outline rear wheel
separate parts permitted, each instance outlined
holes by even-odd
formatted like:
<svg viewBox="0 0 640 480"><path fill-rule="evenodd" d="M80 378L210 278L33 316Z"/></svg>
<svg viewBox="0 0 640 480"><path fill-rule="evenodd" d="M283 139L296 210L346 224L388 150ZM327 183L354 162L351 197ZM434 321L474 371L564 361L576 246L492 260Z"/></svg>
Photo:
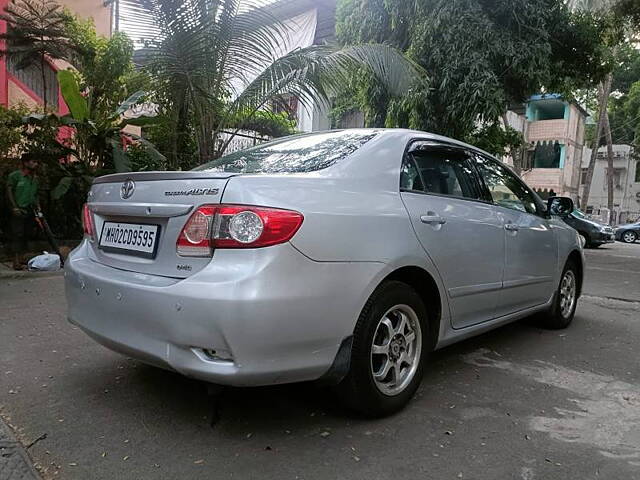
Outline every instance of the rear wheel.
<svg viewBox="0 0 640 480"><path fill-rule="evenodd" d="M575 311L577 306L579 286L579 271L574 261L569 260L565 266L561 278L559 286L554 295L552 306L549 311L542 315L541 319L543 326L552 329L562 329L568 327L571 323L575 315Z"/></svg>
<svg viewBox="0 0 640 480"><path fill-rule="evenodd" d="M391 414L403 408L415 393L421 381L427 350L427 311L421 298L410 285L397 281L388 281L378 287L366 304L359 318L355 328L349 373L338 387L340 397L349 408L367 416L375 417Z"/></svg>
<svg viewBox="0 0 640 480"><path fill-rule="evenodd" d="M622 233L621 237L624 243L634 243L637 239L637 234L633 231L626 231Z"/></svg>

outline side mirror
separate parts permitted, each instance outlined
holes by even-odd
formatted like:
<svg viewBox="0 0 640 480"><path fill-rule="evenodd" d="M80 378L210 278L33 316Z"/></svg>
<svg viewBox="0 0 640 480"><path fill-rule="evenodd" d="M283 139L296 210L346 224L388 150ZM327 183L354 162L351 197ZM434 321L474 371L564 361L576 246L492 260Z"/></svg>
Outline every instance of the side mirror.
<svg viewBox="0 0 640 480"><path fill-rule="evenodd" d="M550 197L547 202L547 211L550 215L565 216L572 212L574 209L574 204L572 199L568 197Z"/></svg>

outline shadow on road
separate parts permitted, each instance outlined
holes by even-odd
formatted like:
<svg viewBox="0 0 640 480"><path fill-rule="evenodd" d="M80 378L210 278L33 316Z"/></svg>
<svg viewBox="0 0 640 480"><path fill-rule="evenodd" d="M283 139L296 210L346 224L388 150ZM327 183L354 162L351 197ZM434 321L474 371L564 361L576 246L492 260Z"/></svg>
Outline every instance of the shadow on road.
<svg viewBox="0 0 640 480"><path fill-rule="evenodd" d="M212 416L214 398L208 394L207 383L187 378L176 373L145 365L127 358L123 369L121 361L115 362L100 374L101 378L118 378L117 382L122 388L115 388L107 395L100 395L106 386L96 380L95 376L80 374L75 379L79 396L93 398L95 402L101 399L122 416L144 415L147 422L170 419L172 424L209 426ZM372 420L361 419L343 408L332 390L312 382L296 384L246 388L224 388L221 395L221 419L213 428L222 435L236 436L244 434L249 425L253 433L272 433L312 426L328 421L342 423L346 420L351 423L368 422ZM438 385L447 385L447 376L467 372L472 378L474 368L462 362L460 357L480 348L487 348L500 351L518 350L521 345L536 342L545 331L535 327L527 319L498 329L433 353L429 359L429 364L418 396L411 405L427 409L434 400L428 391Z"/></svg>

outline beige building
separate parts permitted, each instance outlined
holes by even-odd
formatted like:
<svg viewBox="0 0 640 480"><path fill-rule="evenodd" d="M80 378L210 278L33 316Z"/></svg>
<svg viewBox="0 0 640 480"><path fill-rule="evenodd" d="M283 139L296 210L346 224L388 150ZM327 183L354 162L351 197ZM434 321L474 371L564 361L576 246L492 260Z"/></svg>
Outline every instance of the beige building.
<svg viewBox="0 0 640 480"><path fill-rule="evenodd" d="M578 198L580 181L581 163L584 146L584 134L587 112L576 104L565 101L558 95L553 94L543 96L539 95L532 97L526 106L526 110L523 114L509 113L508 121L512 127L523 133L528 149L522 168L522 178L543 197L553 194L571 197L575 202Z"/></svg>
<svg viewBox="0 0 640 480"><path fill-rule="evenodd" d="M3 56L0 60L0 104L4 106L13 106L21 103L35 109L43 104L44 89L46 84L46 94L49 105L60 113L67 113L67 108L59 91L56 75L56 70L67 67L64 62L50 62L49 69L46 74L47 81L43 83L40 68L32 67L21 70L16 69L10 60L8 62ZM66 7L80 17L93 19L97 32L102 35L107 36L111 35L112 13L112 6L105 6L104 0L58 0L60 4ZM4 9L10 0L0 0L0 10ZM6 22L0 21L0 32L6 31Z"/></svg>

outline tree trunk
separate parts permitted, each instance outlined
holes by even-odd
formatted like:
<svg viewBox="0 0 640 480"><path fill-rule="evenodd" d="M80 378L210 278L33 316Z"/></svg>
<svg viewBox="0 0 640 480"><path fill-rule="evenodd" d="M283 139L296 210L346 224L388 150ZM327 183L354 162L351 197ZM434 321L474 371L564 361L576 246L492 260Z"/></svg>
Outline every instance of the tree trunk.
<svg viewBox="0 0 640 480"><path fill-rule="evenodd" d="M513 168L516 174L519 176L521 175L522 167L522 151L524 148L524 144L519 148L513 150L509 152L511 156L513 164ZM508 121L507 110L501 115L505 130L510 126Z"/></svg>
<svg viewBox="0 0 640 480"><path fill-rule="evenodd" d="M184 92L178 92L173 95L174 100L173 107L171 111L171 121L170 125L172 128L168 134L169 138L168 142L167 161L167 168L170 170L179 170L183 169L183 162L186 157L188 142L192 134L190 130L188 105L187 105ZM191 167L192 160L185 163L189 169Z"/></svg>
<svg viewBox="0 0 640 480"><path fill-rule="evenodd" d="M614 214L613 210L614 206L614 167L613 158L612 137L608 113L605 116L605 123L604 128L607 147L607 207L609 211L609 216L608 223L612 223Z"/></svg>
<svg viewBox="0 0 640 480"><path fill-rule="evenodd" d="M599 105L599 116L596 130L596 134L593 142L591 155L584 184L583 195L580 202L580 207L586 210L588 203L593 175L596 163L599 144L601 139L607 111L608 100L611 88L612 78L611 72L598 87Z"/></svg>
<svg viewBox="0 0 640 480"><path fill-rule="evenodd" d="M41 56L41 71L43 86L43 98L44 110L46 114L46 112L48 104L47 100L47 93L46 70L46 61L45 56L43 53Z"/></svg>
<svg viewBox="0 0 640 480"><path fill-rule="evenodd" d="M216 139L213 134L215 130L211 124L212 120L209 115L204 115L200 121L201 123L197 131L197 141L199 149L199 154L200 164L206 163L220 156L221 152L217 152Z"/></svg>

